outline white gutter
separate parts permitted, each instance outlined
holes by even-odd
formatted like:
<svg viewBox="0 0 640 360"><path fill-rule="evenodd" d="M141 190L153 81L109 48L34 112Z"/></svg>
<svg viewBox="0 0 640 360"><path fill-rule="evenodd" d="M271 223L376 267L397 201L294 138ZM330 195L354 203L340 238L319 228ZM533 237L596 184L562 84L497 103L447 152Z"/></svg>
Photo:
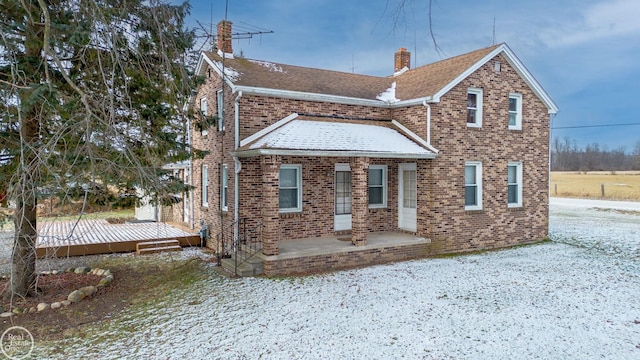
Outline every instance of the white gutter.
<svg viewBox="0 0 640 360"><path fill-rule="evenodd" d="M551 188L551 166L552 158L551 160L552 153L551 144L553 140L552 134L553 124L553 120L555 119L556 113L550 113L549 116L549 136L548 145L549 143L548 150L548 187L547 204L548 208L550 206ZM547 224L547 234L549 229Z"/></svg>
<svg viewBox="0 0 640 360"><path fill-rule="evenodd" d="M339 151L319 150L301 150L279 149L256 149L252 150L246 150L234 153L233 157L251 157L268 155L299 156L326 157L357 157L380 158L414 159L435 159L438 154L429 152L421 153L406 153L386 152L364 151L338 150Z"/></svg>
<svg viewBox="0 0 640 360"><path fill-rule="evenodd" d="M235 172L234 179L234 243L236 247L238 243L239 231L239 174L241 170L241 163L238 158L234 153L232 157L234 161Z"/></svg>
<svg viewBox="0 0 640 360"><path fill-rule="evenodd" d="M241 170L241 163L236 155L232 155L234 162L234 246L237 246L239 235L239 174ZM240 90L234 102L234 150L238 149L240 145L240 122L239 113L240 109L239 104L241 98L243 94Z"/></svg>
<svg viewBox="0 0 640 360"><path fill-rule="evenodd" d="M425 100L423 101L423 106L425 106L427 112L427 116L426 137L426 142L431 145L431 109L430 104Z"/></svg>
<svg viewBox="0 0 640 360"><path fill-rule="evenodd" d="M188 160L188 165L189 179L188 184L190 188L188 194L190 202L189 207L189 227L192 231L194 228L194 216L193 187L192 189L193 181L193 162L190 156ZM191 150L191 120L190 116L187 116L187 144ZM189 109L185 103L185 110ZM184 204L183 207L184 210Z"/></svg>
<svg viewBox="0 0 640 360"><path fill-rule="evenodd" d="M239 86L235 86L234 91L241 91L246 94L267 96L300 100L335 103L376 107L389 108L390 106L387 102L376 100L372 100L357 98L342 96L322 94L302 92L297 91L281 90L266 88Z"/></svg>
<svg viewBox="0 0 640 360"><path fill-rule="evenodd" d="M242 91L239 91L238 95L235 100L234 105L235 116L235 120L234 127L235 125L234 134L234 149L236 149L240 146L239 121L239 102L243 94Z"/></svg>

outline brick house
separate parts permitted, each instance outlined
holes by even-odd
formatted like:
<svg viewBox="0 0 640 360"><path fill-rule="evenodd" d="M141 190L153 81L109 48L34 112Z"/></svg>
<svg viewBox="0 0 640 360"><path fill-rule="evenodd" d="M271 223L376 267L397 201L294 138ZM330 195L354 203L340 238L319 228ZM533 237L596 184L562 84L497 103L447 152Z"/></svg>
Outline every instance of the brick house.
<svg viewBox="0 0 640 360"><path fill-rule="evenodd" d="M193 147L211 151L204 159L192 161L193 219L210 228L208 246L222 252L252 229L260 249L258 256L267 275L281 275L337 269L449 253L498 248L538 241L547 237L548 225L549 134L550 116L558 111L555 103L506 44L495 45L410 70L410 53L401 48L395 55L393 76L377 77L272 63L233 56L230 21L218 24L218 52L202 52L196 71L207 79L194 96L194 108L210 120L213 114L220 120L192 126Z"/></svg>

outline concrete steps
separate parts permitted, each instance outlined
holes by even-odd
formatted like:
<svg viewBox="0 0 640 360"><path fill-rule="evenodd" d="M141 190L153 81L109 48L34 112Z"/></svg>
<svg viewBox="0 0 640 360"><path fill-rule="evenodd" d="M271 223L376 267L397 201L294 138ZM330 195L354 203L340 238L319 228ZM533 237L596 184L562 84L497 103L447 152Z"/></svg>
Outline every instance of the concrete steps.
<svg viewBox="0 0 640 360"><path fill-rule="evenodd" d="M261 275L263 272L263 260L256 256L252 256L245 252L240 250L238 253L238 264L237 275L242 277L251 276ZM237 273L235 269L236 264L235 255L232 254L231 258L226 258L221 260L222 266L225 270L233 274Z"/></svg>
<svg viewBox="0 0 640 360"><path fill-rule="evenodd" d="M136 243L136 254L140 255L171 251L182 251L182 247L177 239L173 239L169 240L163 240L143 242Z"/></svg>

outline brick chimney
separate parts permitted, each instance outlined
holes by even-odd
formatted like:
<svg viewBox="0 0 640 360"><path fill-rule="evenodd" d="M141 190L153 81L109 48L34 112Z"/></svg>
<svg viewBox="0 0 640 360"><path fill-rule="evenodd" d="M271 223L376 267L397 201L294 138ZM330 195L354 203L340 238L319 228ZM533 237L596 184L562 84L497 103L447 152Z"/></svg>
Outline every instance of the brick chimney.
<svg viewBox="0 0 640 360"><path fill-rule="evenodd" d="M408 52L406 48L401 48L395 53L394 60L394 72L398 72L404 68L410 68L410 64L411 54L412 53Z"/></svg>
<svg viewBox="0 0 640 360"><path fill-rule="evenodd" d="M221 20L217 25L217 47L219 52L223 52L226 54L233 54L232 43L232 21Z"/></svg>

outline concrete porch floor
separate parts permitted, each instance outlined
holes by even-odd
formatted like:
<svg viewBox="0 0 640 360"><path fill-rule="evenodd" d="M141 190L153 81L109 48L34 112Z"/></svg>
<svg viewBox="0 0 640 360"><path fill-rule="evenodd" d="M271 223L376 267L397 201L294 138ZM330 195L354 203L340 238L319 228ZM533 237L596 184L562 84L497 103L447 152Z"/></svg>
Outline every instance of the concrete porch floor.
<svg viewBox="0 0 640 360"><path fill-rule="evenodd" d="M430 244L432 240L410 234L398 232L373 232L367 234L367 244L363 246L356 246L351 243L351 235L340 235L316 238L303 238L299 239L283 240L279 242L279 255L268 256L260 255L264 260L273 261L316 256L354 252L360 252L395 247L399 247Z"/></svg>

